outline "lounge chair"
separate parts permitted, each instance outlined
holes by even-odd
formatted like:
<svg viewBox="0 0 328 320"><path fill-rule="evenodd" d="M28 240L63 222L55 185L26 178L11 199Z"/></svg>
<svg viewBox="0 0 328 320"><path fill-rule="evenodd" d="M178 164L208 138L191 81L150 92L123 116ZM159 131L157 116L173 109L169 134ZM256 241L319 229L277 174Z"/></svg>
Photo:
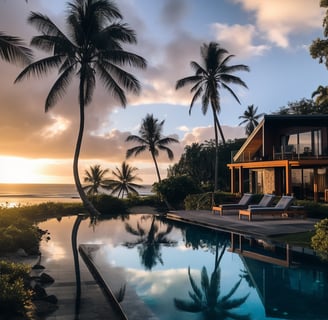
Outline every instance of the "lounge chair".
<svg viewBox="0 0 328 320"><path fill-rule="evenodd" d="M218 206L213 206L212 208L212 212L214 215L217 211L220 215L223 215L223 211L226 210L234 210L243 209L247 208L249 204L253 197L253 194L245 193L242 197L238 203L232 204L222 204Z"/></svg>
<svg viewBox="0 0 328 320"><path fill-rule="evenodd" d="M248 216L248 220L250 221L252 220L252 216L257 214L260 215L281 215L285 213L287 213L287 211L292 204L293 200L294 202L294 197L290 196L282 196L278 203L273 207L250 207L246 209L239 210L239 219L241 219L243 215L244 216Z"/></svg>
<svg viewBox="0 0 328 320"><path fill-rule="evenodd" d="M257 204L253 204L248 206L248 208L266 207L270 207L272 204L276 196L272 194L264 194L259 203Z"/></svg>

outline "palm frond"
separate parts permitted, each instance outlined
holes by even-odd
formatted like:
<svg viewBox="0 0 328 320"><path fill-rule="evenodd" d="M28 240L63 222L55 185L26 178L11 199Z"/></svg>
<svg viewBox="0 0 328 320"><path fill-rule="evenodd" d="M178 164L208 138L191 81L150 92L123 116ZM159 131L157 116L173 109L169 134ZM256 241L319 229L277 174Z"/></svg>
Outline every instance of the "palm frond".
<svg viewBox="0 0 328 320"><path fill-rule="evenodd" d="M201 307L192 302L190 302L180 299L174 298L174 304L177 309L182 310L188 312L194 313L196 312L200 312L202 311Z"/></svg>
<svg viewBox="0 0 328 320"><path fill-rule="evenodd" d="M46 99L45 106L45 112L47 112L51 107L55 105L58 100L59 99L63 97L66 92L66 89L70 83L73 76L74 69L72 65L71 67L65 70L59 77L53 85L50 90Z"/></svg>
<svg viewBox="0 0 328 320"><path fill-rule="evenodd" d="M6 35L6 34L0 31L0 57L4 60L11 63L20 63L24 65L29 63L32 61L33 55L32 51L29 48L25 47L23 41L18 37Z"/></svg>

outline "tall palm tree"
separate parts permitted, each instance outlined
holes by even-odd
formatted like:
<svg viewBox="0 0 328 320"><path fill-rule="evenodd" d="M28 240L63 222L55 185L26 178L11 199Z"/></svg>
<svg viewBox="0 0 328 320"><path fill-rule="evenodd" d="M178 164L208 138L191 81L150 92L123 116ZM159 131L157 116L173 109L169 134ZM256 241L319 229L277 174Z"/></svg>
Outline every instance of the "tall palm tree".
<svg viewBox="0 0 328 320"><path fill-rule="evenodd" d="M137 94L141 89L138 80L131 74L125 71L121 67L126 65L141 68L146 68L146 61L141 57L133 53L123 50L122 43L136 44L136 34L127 25L115 20L123 18L117 6L109 0L74 0L68 3L68 15L66 19L68 33L66 35L46 16L39 13L32 12L27 21L37 28L41 34L32 38L31 45L50 53L50 56L41 59L30 64L19 74L15 82L25 79L32 75L39 77L43 76L55 69L59 70L59 75L46 98L45 107L46 112L63 96L74 75L79 79L79 104L80 124L73 161L73 171L76 187L87 210L93 215L99 214L88 199L81 185L78 169L78 162L83 135L85 118L84 109L91 102L96 84L96 74L100 78L108 92L118 99L122 106L126 106L126 97L124 89Z"/></svg>
<svg viewBox="0 0 328 320"><path fill-rule="evenodd" d="M98 194L100 188L107 189L108 187L108 180L105 176L109 171L109 169L101 169L101 165L97 164L93 166L90 166L90 170L85 170L85 172L84 183L89 183L82 188L86 190L88 195L93 195Z"/></svg>
<svg viewBox="0 0 328 320"><path fill-rule="evenodd" d="M239 119L243 119L243 121L238 124L241 125L246 124L245 131L248 136L252 133L257 126L259 122L258 121L263 115L263 113L259 114L257 114L258 107L254 108L254 105L249 105L245 111L244 112L242 116L239 116Z"/></svg>
<svg viewBox="0 0 328 320"><path fill-rule="evenodd" d="M23 41L19 37L7 35L6 33L0 31L0 55L1 59L10 63L17 64L22 64L24 65L28 64L32 61L33 55L31 49L25 47Z"/></svg>
<svg viewBox="0 0 328 320"><path fill-rule="evenodd" d="M143 180L133 173L139 169L131 166L124 161L123 161L120 168L116 167L115 172L113 169L112 174L118 179L112 179L108 180L107 184L107 188L111 189L113 194L117 193L119 198L120 196L124 199L125 194L127 195L131 193L138 195L136 188L142 188L142 185L137 184L132 181L141 181Z"/></svg>
<svg viewBox="0 0 328 320"><path fill-rule="evenodd" d="M215 170L215 184L214 189L217 190L218 186L218 130L219 130L223 144L225 144L225 140L218 116L221 109L220 98L220 90L225 89L240 103L239 99L229 85L230 83L240 85L247 88L246 83L232 73L239 71L249 71L249 67L242 64L232 65L228 65L229 61L235 56L229 55L227 50L221 47L218 43L212 42L208 44L202 44L201 51L202 65L194 61L191 61L191 67L195 72L195 74L191 76L185 77L177 81L176 85L176 89L179 89L187 85L192 85L190 92L193 94L189 110L189 115L194 104L200 97L202 102L202 111L205 116L207 112L209 104L211 105L213 115L216 147Z"/></svg>
<svg viewBox="0 0 328 320"><path fill-rule="evenodd" d="M174 155L171 149L166 146L172 143L176 143L180 142L176 139L171 137L163 137L162 134L163 126L165 121L163 119L160 123L158 119L154 118L152 114L147 114L143 120L139 132L140 136L134 135L127 136L126 142L132 141L141 144L137 146L129 149L128 149L126 153L126 157L128 158L134 155L136 156L145 151L148 150L151 154L155 167L159 183L161 179L157 161L156 159L159 154L159 150L166 151L169 159L172 160Z"/></svg>

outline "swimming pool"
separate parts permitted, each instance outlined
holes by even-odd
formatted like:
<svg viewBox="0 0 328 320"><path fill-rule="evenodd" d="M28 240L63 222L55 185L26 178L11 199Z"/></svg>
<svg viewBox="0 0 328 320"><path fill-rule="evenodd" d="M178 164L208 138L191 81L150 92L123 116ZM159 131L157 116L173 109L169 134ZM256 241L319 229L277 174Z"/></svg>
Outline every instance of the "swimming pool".
<svg viewBox="0 0 328 320"><path fill-rule="evenodd" d="M328 319L328 311L325 305L328 297L328 275L326 266L310 261L302 262L303 258L294 254L287 259L286 251L262 240L238 236L237 246L232 240L237 236L226 232L220 232L160 219L153 215L136 214L121 218L100 221L93 229L88 226L88 221L83 221L80 228L79 239L84 251L113 291L122 293L122 307L129 319L191 320L198 319ZM292 261L290 267L286 266L286 260ZM138 314L141 309L147 316ZM243 247L237 247L242 243Z"/></svg>

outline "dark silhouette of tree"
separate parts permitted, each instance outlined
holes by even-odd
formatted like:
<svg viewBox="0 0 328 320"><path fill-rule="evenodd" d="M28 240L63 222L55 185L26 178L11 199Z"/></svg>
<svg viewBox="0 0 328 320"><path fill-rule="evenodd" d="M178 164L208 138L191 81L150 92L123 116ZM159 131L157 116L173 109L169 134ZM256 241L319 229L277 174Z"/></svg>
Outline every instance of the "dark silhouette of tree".
<svg viewBox="0 0 328 320"><path fill-rule="evenodd" d="M58 69L59 75L46 98L45 107L46 113L64 94L74 75L79 79L79 102L80 126L74 155L73 170L75 183L80 196L87 210L92 214L99 214L88 199L81 185L78 169L78 162L83 135L85 118L85 106L91 103L96 83L96 76L98 76L108 92L118 99L122 106L126 105L126 98L124 90L130 91L136 94L140 92L140 85L137 79L131 74L125 71L120 67L126 65L141 68L146 68L146 61L141 57L122 48L122 43L132 44L136 43L136 34L127 25L115 20L122 19L120 11L114 3L107 0L74 0L68 3L68 14L66 19L68 31L66 36L47 16L40 13L32 12L27 21L37 28L41 34L32 38L31 45L37 48L50 53L48 57L43 58L28 65L18 76L15 81L16 83L31 76L41 77L49 73L54 69Z"/></svg>
<svg viewBox="0 0 328 320"><path fill-rule="evenodd" d="M135 135L131 135L127 137L126 141L140 144L127 150L126 155L127 159L133 155L137 156L141 153L147 150L149 151L152 157L155 167L157 176L159 182L161 182L161 178L156 158L158 157L160 151L166 151L169 159L172 160L174 155L171 149L167 145L174 143L178 143L177 139L170 137L163 137L162 134L163 126L165 121L163 119L160 123L158 119L154 118L152 114L147 114L143 120L139 132L139 136Z"/></svg>
<svg viewBox="0 0 328 320"><path fill-rule="evenodd" d="M90 170L85 170L85 172L84 183L89 183L82 188L86 190L88 195L93 195L98 194L101 188L106 189L108 189L108 178L106 178L106 174L110 171L107 169L101 169L101 165L97 164L93 166L90 166Z"/></svg>
<svg viewBox="0 0 328 320"><path fill-rule="evenodd" d="M318 59L320 64L324 62L327 69L328 69L328 49L327 51L328 45L328 1L326 0L321 0L320 3L320 7L323 8L327 8L325 15L323 19L323 29L324 39L322 39L318 38L313 41L309 48L310 53L313 59Z"/></svg>
<svg viewBox="0 0 328 320"><path fill-rule="evenodd" d="M123 18L115 3L108 0L74 0L68 3L68 11L66 19L67 27L67 36L47 16L40 13L31 12L28 22L37 28L41 34L32 38L31 45L50 54L49 56L31 63L16 78L15 83L32 76L41 77L46 75L54 69L58 69L59 75L49 92L45 104L46 113L64 95L68 86L75 75L78 79L79 85L78 95L80 124L74 155L73 166L73 172L76 188L86 209L93 218L100 215L87 196L84 191L79 177L78 164L84 129L85 117L85 106L91 103L96 83L96 76L98 76L108 92L118 99L122 106L126 106L126 99L125 90L138 94L141 88L138 80L131 74L123 70L123 66L146 68L146 62L143 58L133 53L124 50L122 44L136 44L136 33L125 24L116 21ZM81 284L77 242L78 229L83 217L78 215L73 227L71 238L76 278L76 314L78 314L81 292Z"/></svg>
<svg viewBox="0 0 328 320"><path fill-rule="evenodd" d="M241 282L242 278L235 284L227 294L222 295L221 290L221 271L219 265L225 251L226 245L224 245L219 257L217 252L215 266L211 275L209 278L205 265L202 269L201 274L201 287L198 286L192 276L191 277L190 267L188 267L188 274L191 286L193 291L189 291L190 301L174 298L174 303L177 309L187 312L196 313L201 312L206 320L218 319L222 320L226 319L247 320L251 319L249 315L242 315L235 312L232 310L241 306L247 299L249 294L248 294L241 298L237 298L233 299L232 297L238 289Z"/></svg>
<svg viewBox="0 0 328 320"><path fill-rule="evenodd" d="M7 35L6 33L0 31L0 55L1 59L10 63L17 64L21 64L25 65L31 63L33 56L32 51L24 45L23 40L18 37L14 36Z"/></svg>
<svg viewBox="0 0 328 320"><path fill-rule="evenodd" d="M243 119L244 120L238 124L241 125L246 124L245 131L248 136L252 133L259 123L258 120L264 115L263 113L257 114L258 107L254 108L254 105L249 105L245 111L244 112L242 116L239 116L239 119Z"/></svg>
<svg viewBox="0 0 328 320"><path fill-rule="evenodd" d="M219 130L223 144L225 144L225 139L219 120L218 115L221 109L220 98L220 90L225 89L240 103L239 99L229 85L234 84L240 85L247 88L246 83L232 73L239 71L249 71L249 67L243 64L233 65L228 65L229 61L235 56L229 55L227 50L221 47L218 43L212 42L202 45L201 50L202 65L194 61L191 61L191 66L195 73L194 75L183 78L177 81L176 85L176 89L179 89L187 85L192 85L190 92L193 94L192 100L190 106L189 113L190 115L193 105L201 97L202 111L205 116L207 112L210 103L213 115L216 147L215 168L215 179L214 190L218 189L218 133Z"/></svg>
<svg viewBox="0 0 328 320"><path fill-rule="evenodd" d="M112 194L117 193L119 198L120 196L123 198L130 193L138 195L136 188L142 188L142 185L134 183L134 181L143 181L133 173L139 169L131 166L124 161L123 161L120 168L116 167L115 171L112 171L112 174L118 179L110 179L108 182L108 188L112 190Z"/></svg>
<svg viewBox="0 0 328 320"><path fill-rule="evenodd" d="M155 214L150 216L144 216L140 219L147 220L151 219L150 227L148 231L138 222L136 228L132 227L129 223L126 223L125 226L126 231L138 237L136 241L132 242L127 242L123 244L129 248L133 248L137 245L142 265L144 265L147 270L151 270L159 261L163 266L163 261L161 255L161 246L175 246L178 242L168 239L167 236L172 231L173 227L171 224L167 224L166 230L161 231L158 220L157 222Z"/></svg>

